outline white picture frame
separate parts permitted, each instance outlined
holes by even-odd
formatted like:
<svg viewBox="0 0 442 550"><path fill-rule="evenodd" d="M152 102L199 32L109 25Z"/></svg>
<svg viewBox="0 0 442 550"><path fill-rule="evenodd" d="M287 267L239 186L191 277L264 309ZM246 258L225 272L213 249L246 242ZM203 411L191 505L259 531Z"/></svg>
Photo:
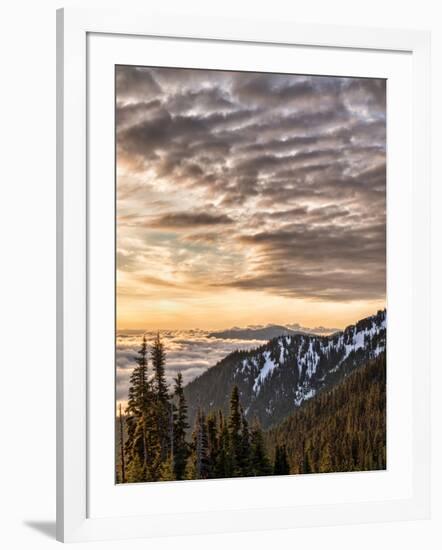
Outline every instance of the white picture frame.
<svg viewBox="0 0 442 550"><path fill-rule="evenodd" d="M430 208L429 145L429 34L424 32L352 28L297 24L293 22L207 18L163 17L129 11L85 10L69 8L57 12L57 145L57 233L58 267L57 282L57 539L65 542L275 528L425 518L429 516L429 259L429 212ZM402 73L411 86L406 95L411 110L403 147L410 153L403 180L410 183L388 195L388 216L395 222L389 229L389 240L405 252L402 256L388 255L389 274L402 262L402 284L389 280L389 302L397 303L397 323L405 323L409 374L402 389L399 378L392 377L395 392L409 394L409 400L403 400L409 423L403 429L408 438L407 467L396 481L406 487L405 491L376 496L376 487L366 500L316 500L314 490L308 503L285 501L280 507L231 503L222 509L192 509L192 499L196 499L205 482L187 483L186 496L190 505L159 513L145 512L138 502L143 486L137 486L138 500L133 499L126 512L91 506L90 494L96 495L104 488L94 483L97 470L93 465L101 459L90 440L95 440L94 408L99 398L94 390L93 350L95 338L108 338L109 332L94 329L99 321L95 313L95 275L91 274L91 260L96 250L98 214L94 206L94 190L88 185L96 169L104 166L91 158L89 147L95 138L91 137L89 121L95 116L93 94L89 88L91 73L96 65L90 50L91 37L114 37L126 41L148 39L173 40L225 44L232 50L249 45L297 48L302 58L303 47L321 51L352 52L348 67L360 58L359 74L369 73L369 55L390 56L389 68L395 65L394 58L407 59ZM243 483L241 490L253 493L253 484L260 483L268 495L282 493L290 481L280 477L271 483L264 480L217 480L218 488L224 484ZM315 485L329 484L331 492L345 482L341 474L311 476ZM112 172L114 159L107 155L104 142L100 163L108 163ZM174 483L157 484L156 492L173 491ZM389 155L401 156L390 133ZM104 446L114 443L109 431L103 430ZM106 247L113 253L113 235L109 235ZM128 46L125 59L133 55ZM103 490L103 500L112 500ZM112 64L112 55L105 62ZM411 344L419 340L419 347Z"/></svg>

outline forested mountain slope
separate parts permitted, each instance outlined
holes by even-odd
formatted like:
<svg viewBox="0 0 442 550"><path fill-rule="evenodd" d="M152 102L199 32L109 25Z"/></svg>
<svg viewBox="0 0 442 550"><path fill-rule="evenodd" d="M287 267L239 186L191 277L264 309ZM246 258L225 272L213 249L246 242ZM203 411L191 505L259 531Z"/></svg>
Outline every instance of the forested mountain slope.
<svg viewBox="0 0 442 550"><path fill-rule="evenodd" d="M290 467L290 473L302 473L377 470L386 468L386 371L385 352L376 358L346 377L340 384L330 391L324 392L305 404L277 427L266 433L266 442L270 455L276 446L281 445L285 447Z"/></svg>

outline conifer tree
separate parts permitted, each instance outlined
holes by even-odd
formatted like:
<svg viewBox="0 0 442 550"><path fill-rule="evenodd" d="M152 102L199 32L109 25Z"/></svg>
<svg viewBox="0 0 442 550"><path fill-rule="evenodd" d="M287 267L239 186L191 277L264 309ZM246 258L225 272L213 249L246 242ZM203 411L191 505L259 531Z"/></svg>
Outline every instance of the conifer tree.
<svg viewBox="0 0 442 550"><path fill-rule="evenodd" d="M146 472L138 454L133 454L131 459L127 466L126 471L126 478L128 483L132 483L141 482L146 480Z"/></svg>
<svg viewBox="0 0 442 550"><path fill-rule="evenodd" d="M330 445L327 441L323 447L322 449L319 470L321 472L331 472L332 470L332 459L330 449Z"/></svg>
<svg viewBox="0 0 442 550"><path fill-rule="evenodd" d="M207 425L206 419L204 413L201 409L198 409L194 430L192 436L192 452L186 472L187 479L205 479L209 478L210 470Z"/></svg>
<svg viewBox="0 0 442 550"><path fill-rule="evenodd" d="M290 474L290 466L288 458L287 450L285 445L283 445L280 452L280 467L281 475L286 475Z"/></svg>
<svg viewBox="0 0 442 550"><path fill-rule="evenodd" d="M161 463L159 478L160 481L172 481L177 479L175 475L174 468L173 458L169 457L167 460Z"/></svg>
<svg viewBox="0 0 442 550"><path fill-rule="evenodd" d="M186 440L186 432L189 427L187 420L187 406L184 394L182 380L182 375L180 371L174 381L174 395L177 402L174 413L174 433L173 440L174 444L173 453L173 467L175 476L178 481L184 479L187 459L189 455L189 446Z"/></svg>
<svg viewBox="0 0 442 550"><path fill-rule="evenodd" d="M121 483L125 483L126 481L125 461L124 442L124 431L122 411L121 402L119 405L119 428L120 430L119 435L120 443L120 466L121 478L120 476Z"/></svg>
<svg viewBox="0 0 442 550"><path fill-rule="evenodd" d="M154 375L153 380L153 390L155 405L156 427L160 443L161 461L165 461L169 455L170 447L169 427L170 423L170 417L169 398L165 373L165 367L166 359L164 345L158 332L152 346L151 355L152 366Z"/></svg>
<svg viewBox="0 0 442 550"><path fill-rule="evenodd" d="M307 474L312 473L312 471L310 461L310 448L306 445L303 446L302 463L302 468L301 472Z"/></svg>
<svg viewBox="0 0 442 550"><path fill-rule="evenodd" d="M164 345L158 332L152 345L151 354L151 358L154 376L154 386L156 395L161 401L166 402L168 399L168 393L165 372L166 356L164 348Z"/></svg>
<svg viewBox="0 0 442 550"><path fill-rule="evenodd" d="M290 467L288 462L287 453L285 445L280 446L278 445L275 449L275 456L274 467L273 471L274 475L286 475L290 473Z"/></svg>
<svg viewBox="0 0 442 550"><path fill-rule="evenodd" d="M136 360L137 364L132 373L130 380L128 402L126 413L127 436L125 444L125 454L127 458L127 473L128 481L134 482L139 481L155 481L159 478L162 459L161 454L161 448L156 411L157 407L154 397L152 384L148 376L148 357L146 336L144 335Z"/></svg>
<svg viewBox="0 0 442 550"><path fill-rule="evenodd" d="M230 445L233 462L233 476L241 476L242 451L241 444L241 429L242 423L239 398L239 391L236 385L233 388L230 401L230 413L228 426L229 426Z"/></svg>
<svg viewBox="0 0 442 550"><path fill-rule="evenodd" d="M210 477L216 477L215 473L215 469L218 457L220 437L218 426L217 417L216 413L210 413L207 418L208 445L209 454L210 470Z"/></svg>
<svg viewBox="0 0 442 550"><path fill-rule="evenodd" d="M252 424L251 435L251 456L250 460L251 474L255 476L269 475L272 473L272 469L266 453L262 431L257 418L256 417Z"/></svg>
<svg viewBox="0 0 442 550"><path fill-rule="evenodd" d="M219 415L219 423L218 450L214 467L214 477L219 478L227 478L233 476L234 468L233 459L231 450L230 437L228 426L224 419L222 412L220 410Z"/></svg>
<svg viewBox="0 0 442 550"><path fill-rule="evenodd" d="M147 343L145 334L136 360L137 365L132 372L130 379L128 398L128 404L126 410L127 438L125 444L125 453L127 457L128 466L135 458L137 464L135 469L137 473L142 478L135 481L145 481L147 474L147 436L146 415L149 404L149 399L151 395L150 386L148 380L148 374ZM132 479L134 474L132 470Z"/></svg>
<svg viewBox="0 0 442 550"><path fill-rule="evenodd" d="M241 425L240 446L239 463L239 467L241 471L241 476L248 476L252 475L251 460L251 451L250 434L248 424L243 410L241 407Z"/></svg>

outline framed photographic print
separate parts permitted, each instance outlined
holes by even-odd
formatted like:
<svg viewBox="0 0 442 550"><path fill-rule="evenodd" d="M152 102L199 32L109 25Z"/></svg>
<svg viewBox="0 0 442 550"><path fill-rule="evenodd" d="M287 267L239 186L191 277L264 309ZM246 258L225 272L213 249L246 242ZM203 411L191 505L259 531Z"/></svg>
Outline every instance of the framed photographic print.
<svg viewBox="0 0 442 550"><path fill-rule="evenodd" d="M67 541L248 530L428 517L429 511L429 246L428 33L327 27L255 20L185 19L120 12L67 9L58 11L58 313L57 538Z"/></svg>

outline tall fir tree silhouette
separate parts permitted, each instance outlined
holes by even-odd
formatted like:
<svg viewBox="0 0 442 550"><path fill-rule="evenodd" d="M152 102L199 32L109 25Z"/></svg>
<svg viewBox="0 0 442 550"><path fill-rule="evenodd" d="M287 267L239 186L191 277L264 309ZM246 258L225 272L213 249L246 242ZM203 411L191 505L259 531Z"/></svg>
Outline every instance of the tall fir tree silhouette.
<svg viewBox="0 0 442 550"><path fill-rule="evenodd" d="M202 409L198 409L195 421L194 430L192 436L192 452L188 464L186 476L189 479L206 479L210 477L210 461L207 424L205 415Z"/></svg>
<svg viewBox="0 0 442 550"><path fill-rule="evenodd" d="M169 427L170 417L169 398L165 373L166 357L164 345L158 332L151 349L151 359L153 371L153 390L155 405L155 413L157 424L157 430L159 438L161 451L161 460L165 461L169 455L170 447Z"/></svg>
<svg viewBox="0 0 442 550"><path fill-rule="evenodd" d="M272 471L271 465L266 452L263 434L259 422L257 418L255 418L252 423L251 430L251 455L250 460L251 474L255 476L271 475Z"/></svg>
<svg viewBox="0 0 442 550"><path fill-rule="evenodd" d="M127 436L125 444L125 453L127 457L127 475L129 481L143 481L147 480L148 447L147 438L148 423L147 419L151 396L151 388L148 379L148 358L146 337L144 334L142 341L136 360L136 365L130 377L128 397L128 402L126 410L126 416Z"/></svg>
<svg viewBox="0 0 442 550"><path fill-rule="evenodd" d="M174 396L177 402L175 406L174 415L174 432L173 467L176 479L180 480L184 479L187 459L190 453L189 446L186 440L186 433L189 426L187 422L187 406L183 389L183 381L181 372L180 371L174 381Z"/></svg>
<svg viewBox="0 0 442 550"><path fill-rule="evenodd" d="M242 453L241 444L241 416L238 387L235 385L233 388L230 400L230 413L228 423L230 439L230 445L233 464L233 476L239 476L242 474L241 466L242 460L241 451Z"/></svg>
<svg viewBox="0 0 442 550"><path fill-rule="evenodd" d="M288 460L287 453L285 445L277 445L275 451L274 472L273 470L274 475L286 475L290 473L290 468Z"/></svg>

